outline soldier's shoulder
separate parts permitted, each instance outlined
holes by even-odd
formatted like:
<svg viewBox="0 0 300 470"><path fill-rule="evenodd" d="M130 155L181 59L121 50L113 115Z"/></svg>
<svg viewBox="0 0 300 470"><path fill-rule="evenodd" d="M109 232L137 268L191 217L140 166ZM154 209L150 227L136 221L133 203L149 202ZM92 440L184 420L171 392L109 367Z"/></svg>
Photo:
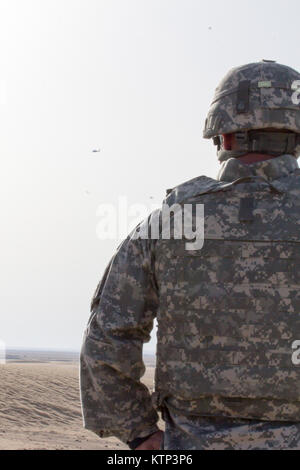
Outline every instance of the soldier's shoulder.
<svg viewBox="0 0 300 470"><path fill-rule="evenodd" d="M171 189L168 189L164 203L170 205L183 202L191 198L214 191L218 190L223 188L224 183L212 178L202 175L185 182Z"/></svg>

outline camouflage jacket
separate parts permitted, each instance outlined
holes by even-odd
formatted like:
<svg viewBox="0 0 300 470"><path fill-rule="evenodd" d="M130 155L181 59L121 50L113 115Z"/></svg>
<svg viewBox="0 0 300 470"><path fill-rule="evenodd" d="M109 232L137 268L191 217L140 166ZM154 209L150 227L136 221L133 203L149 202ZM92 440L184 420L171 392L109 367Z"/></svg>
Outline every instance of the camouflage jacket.
<svg viewBox="0 0 300 470"><path fill-rule="evenodd" d="M190 294L193 290L188 290L192 276L181 264L172 278L172 260L165 260L170 243L138 238L133 232L123 243L109 265L96 291L92 304L92 314L86 331L81 354L81 395L85 426L102 437L113 435L126 442L149 434L157 429L157 414L153 406L162 407L164 403L184 414L217 415L232 417L252 417L251 413L244 416L240 409L253 409L253 417L260 418L260 407L256 407L255 396L250 395L251 403L243 404L234 400L224 402L218 392L218 377L209 373L209 379L204 388L193 386L200 372L205 379L205 369L195 362L195 350L204 344L197 340L196 349L187 354L184 345L180 343L186 334L196 328L195 317L177 318L178 330L174 329L172 323L167 324L171 334L167 334L165 319L173 313L175 319L184 297L196 305L203 292L190 300L184 289ZM223 163L217 180L204 177L199 177L172 190L165 201L169 205L195 201L218 207L217 216L210 213L205 228L205 239L226 240L224 265L218 268L218 284L227 283L226 274L234 257L227 254L231 252L230 238L246 242L244 249L250 253L254 246L246 240L300 242L300 233L298 222L291 223L289 216L293 200L298 208L300 204L299 168L296 159L288 154L275 159L251 165L244 165L234 158ZM148 342L156 315L158 319L158 362L156 370L156 392L152 401L149 392L140 381L145 369L142 358L143 343ZM238 198L268 193L276 194L278 200L262 206L255 225L240 224L234 214L239 212L235 205ZM257 303L260 315L265 308L274 308L274 302L287 302L288 313L293 313L297 299L289 300L283 290L274 297L272 306L267 302ZM247 367L242 375L234 371L239 385L235 391L246 400L247 387L241 386L247 378ZM278 413L272 414L273 403L265 402L263 420L278 419ZM277 214L284 218L287 213L287 223L283 228L279 223L277 233L273 233L272 221ZM212 351L217 337L212 337L207 365L213 360L218 367L217 354ZM227 309L238 314L236 305L230 304L225 295L226 305L221 302L219 308L222 312ZM233 354L230 346L225 358L231 361L246 360L243 355ZM203 327L204 337L210 338L208 325L217 319L215 315ZM137 230L144 226L150 226L157 214L152 214ZM292 246L281 245L275 250L293 250ZM176 338L170 348L166 347L170 338ZM267 283L271 273L267 272L262 282ZM282 406L281 411L289 405L290 396ZM261 248L256 246L256 263ZM248 306L252 316L254 307L250 302ZM183 284L178 289L177 275ZM212 282L216 281L211 264ZM219 364L218 373L222 373L223 364ZM253 391L255 374L251 378ZM166 272L171 273L170 279L165 277ZM258 275L257 269L249 275ZM293 370L292 379L298 378ZM235 295L237 301L239 293L237 288ZM222 343L224 349L230 345ZM167 265L164 270L163 258ZM235 282L240 283L236 275ZM183 303L184 309L189 304ZM216 383L216 394L213 387Z"/></svg>

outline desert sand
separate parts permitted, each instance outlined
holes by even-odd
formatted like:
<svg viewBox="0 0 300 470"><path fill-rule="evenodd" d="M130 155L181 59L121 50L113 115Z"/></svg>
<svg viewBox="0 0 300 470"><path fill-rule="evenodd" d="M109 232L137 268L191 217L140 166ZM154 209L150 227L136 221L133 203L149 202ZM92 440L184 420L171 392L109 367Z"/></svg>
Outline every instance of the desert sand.
<svg viewBox="0 0 300 470"><path fill-rule="evenodd" d="M79 370L78 357L71 353L23 353L13 351L7 355L7 363L0 365L0 376L1 380L0 393L0 450L23 449L45 449L49 450L70 449L119 450L129 448L114 437L101 439L91 432L83 429L78 384ZM153 358L145 358L147 369L143 381L152 392L154 371Z"/></svg>

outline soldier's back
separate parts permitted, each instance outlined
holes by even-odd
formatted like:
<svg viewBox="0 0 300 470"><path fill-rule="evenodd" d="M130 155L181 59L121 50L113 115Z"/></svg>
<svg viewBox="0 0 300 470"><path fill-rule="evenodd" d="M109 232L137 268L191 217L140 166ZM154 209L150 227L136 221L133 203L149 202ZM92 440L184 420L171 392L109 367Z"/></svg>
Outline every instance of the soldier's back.
<svg viewBox="0 0 300 470"><path fill-rule="evenodd" d="M262 445L270 447L275 445L281 434L288 437L289 447L298 445L300 414L300 369L292 362L293 342L300 338L300 276L298 268L300 253L300 238L299 211L300 203L299 170L294 167L293 157L283 156L275 162L253 166L249 175L241 175L233 182L200 179L174 190L167 199L168 204L204 204L205 216L205 241L202 250L186 251L186 240L161 240L157 245L157 276L160 293L160 306L158 314L158 358L156 376L156 398L159 406L168 410L172 418L168 425L180 439L191 434L191 429L196 429L195 438L199 447L202 438L204 447L227 439L228 445L246 448Z"/></svg>

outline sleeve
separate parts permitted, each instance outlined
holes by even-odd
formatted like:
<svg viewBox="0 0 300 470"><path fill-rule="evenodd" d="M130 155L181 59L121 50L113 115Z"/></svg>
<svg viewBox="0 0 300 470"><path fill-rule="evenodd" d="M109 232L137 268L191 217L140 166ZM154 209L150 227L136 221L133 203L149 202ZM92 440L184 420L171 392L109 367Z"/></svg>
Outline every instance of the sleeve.
<svg viewBox="0 0 300 470"><path fill-rule="evenodd" d="M137 438L142 438L157 431L158 416L153 406L148 388L139 381L145 372L142 354L143 344L149 341L158 305L158 293L154 275L151 242L130 236L122 244L107 268L103 278L99 284L92 302L92 313L84 337L80 358L80 387L84 426L101 437L114 436L127 443Z"/></svg>

